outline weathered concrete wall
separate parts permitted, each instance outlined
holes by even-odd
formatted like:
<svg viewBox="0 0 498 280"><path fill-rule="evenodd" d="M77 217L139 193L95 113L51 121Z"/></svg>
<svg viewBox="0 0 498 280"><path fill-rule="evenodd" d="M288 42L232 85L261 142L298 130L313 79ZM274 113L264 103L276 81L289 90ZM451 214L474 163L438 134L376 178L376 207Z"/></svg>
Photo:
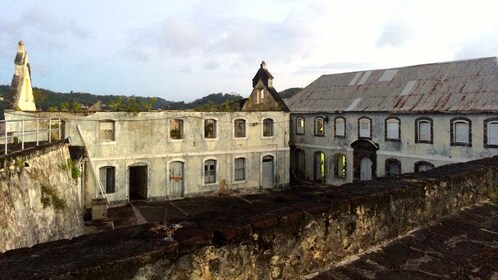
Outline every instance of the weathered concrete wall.
<svg viewBox="0 0 498 280"><path fill-rule="evenodd" d="M202 112L180 111L155 111L153 112L142 112L135 115L125 112L70 113L66 112L38 112L30 114L31 117L48 117L61 118L65 123L65 135L71 137L71 145L86 147L93 165L87 164L85 183L85 207L91 207L92 199L100 196L100 190L98 186L99 168L110 166L115 167L115 192L107 194L109 201L118 204L125 204L130 198L130 188L129 175L130 167L138 165L146 165L148 169L147 198L154 200L173 198L171 194L175 188L176 181L171 179L169 169L173 162L182 162L184 166L183 179L183 192L185 197L194 196L225 190L227 192L259 189L263 184L262 160L264 156L272 156L274 160L273 179L275 186L286 186L289 182L289 113L277 111L265 112ZM105 120L114 120L114 141L99 141L99 122ZM215 183L204 183L204 162L209 159L216 160L217 166ZM245 179L236 181L234 174L234 160L240 157L246 158ZM173 139L170 134L170 122L176 119L183 120L183 139ZM204 123L205 119L215 119L217 123L216 138L204 138ZM246 137L234 137L234 119L242 119L246 121ZM263 119L273 119L273 136L263 136ZM6 116L7 120L21 117L13 113Z"/></svg>
<svg viewBox="0 0 498 280"><path fill-rule="evenodd" d="M67 147L62 143L54 143L50 145L34 148L8 156L0 157L0 193L2 197L0 201L0 252L17 248L31 246L38 243L67 238L71 238L81 234L83 230L82 211L79 198L78 181L72 178L71 169L67 162L70 157Z"/></svg>
<svg viewBox="0 0 498 280"><path fill-rule="evenodd" d="M292 121L290 131L292 144L298 149L302 149L305 154L305 167L304 174L306 179L313 180L314 164L314 153L320 151L325 153L325 175L327 184L339 185L353 181L353 149L350 145L359 138L358 131L358 119L365 116L371 118L371 131L372 141L379 145L376 162L376 176L381 177L386 175L385 164L386 160L392 158L400 161L402 173L414 172L414 166L416 162L423 161L429 162L435 166L468 161L498 155L498 149L484 147L484 120L494 118L497 114L416 114L362 113L347 112L340 114L319 113L311 114L291 114ZM450 131L451 119L456 117L465 117L471 121L471 146L451 146L451 135ZM433 119L433 144L415 143L415 118L426 117ZM390 117L400 118L400 141L390 141L385 139L385 120ZM346 177L342 178L334 175L334 155L339 153L346 155ZM329 117L329 122L324 122L324 137L314 136L314 123L315 117ZM345 128L345 137L335 137L334 122L335 117L344 117L346 121ZM304 127L305 131L303 135L296 134L296 117L302 117L306 120ZM297 162L293 161L292 172L296 174ZM295 158L295 153L290 156Z"/></svg>
<svg viewBox="0 0 498 280"><path fill-rule="evenodd" d="M183 226L175 231L172 226L157 224L148 224L46 244L41 244L29 250L16 250L0 255L0 269L4 271L0 279L27 279L165 279L299 279L345 257L362 251L455 212L464 207L495 196L498 189L498 157L441 167L418 175L408 174L399 178L389 178L338 187L307 190L296 189L259 195L250 195L239 198L200 198L192 203L186 219L169 221ZM203 212L198 209L210 208Z"/></svg>

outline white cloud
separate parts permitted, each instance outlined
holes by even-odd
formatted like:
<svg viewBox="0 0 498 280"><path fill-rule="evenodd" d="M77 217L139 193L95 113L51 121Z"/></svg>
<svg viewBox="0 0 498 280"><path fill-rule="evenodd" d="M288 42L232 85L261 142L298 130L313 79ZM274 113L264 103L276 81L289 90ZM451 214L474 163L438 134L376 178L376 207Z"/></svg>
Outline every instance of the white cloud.
<svg viewBox="0 0 498 280"><path fill-rule="evenodd" d="M399 66L481 56L494 56L497 52L498 24L495 13L495 0L475 0L471 2L419 0L292 1L280 0L224 1L220 0L168 2L153 0L145 4L129 0L98 1L94 0L52 0L42 5L13 0L6 0L0 13L0 63L3 74L11 69L17 41L24 40L28 49L37 85L57 90L80 90L92 92L117 92L141 95L146 92L165 97L174 93L173 100L188 99L184 96L201 96L207 93L225 91L247 92L250 81L262 59L266 61L280 90L293 86L304 86L322 74ZM11 74L1 76L2 81L10 82Z"/></svg>
<svg viewBox="0 0 498 280"><path fill-rule="evenodd" d="M455 59L466 59L480 57L498 56L498 28L495 29L481 35L469 39L463 42L459 45L459 49L455 55Z"/></svg>
<svg viewBox="0 0 498 280"><path fill-rule="evenodd" d="M395 23L390 23L385 26L383 31L381 35L378 39L376 43L376 47L379 48L384 46L401 47L410 43L415 35L414 28L405 23L401 22L393 22Z"/></svg>

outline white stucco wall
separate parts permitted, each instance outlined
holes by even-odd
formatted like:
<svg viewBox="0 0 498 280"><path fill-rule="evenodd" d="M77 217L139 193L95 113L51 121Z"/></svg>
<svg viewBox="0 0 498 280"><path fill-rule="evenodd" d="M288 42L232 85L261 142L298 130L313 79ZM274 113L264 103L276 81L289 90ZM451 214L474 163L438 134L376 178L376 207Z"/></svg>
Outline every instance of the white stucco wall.
<svg viewBox="0 0 498 280"><path fill-rule="evenodd" d="M129 197L129 166L144 164L148 166L148 199L161 199L168 198L170 189L168 170L170 162L179 161L184 162L184 196L189 196L218 191L233 191L260 188L262 184L262 156L270 155L274 157L275 186L289 184L289 113L281 112L197 112L175 111L142 112L137 115L121 112L101 112L86 114L43 112L36 113L38 117L60 117L65 123L65 137L71 136L71 145L86 146L90 157L86 167L87 173L84 179L85 185L85 204L90 207L92 199L99 196L97 181L99 168L105 166L114 166L116 174L116 192L108 195L110 201L125 202ZM102 119L115 121L115 142L102 142L99 138L99 123ZM204 184L204 161L214 158L217 162L216 183ZM183 119L184 138L180 140L171 139L169 133L169 122L174 119ZM234 182L234 159L243 156L246 160L246 180ZM208 118L217 119L217 139L204 139L203 122ZM246 119L246 138L234 138L233 120L237 118ZM262 130L264 118L271 118L274 122L274 137L263 137Z"/></svg>

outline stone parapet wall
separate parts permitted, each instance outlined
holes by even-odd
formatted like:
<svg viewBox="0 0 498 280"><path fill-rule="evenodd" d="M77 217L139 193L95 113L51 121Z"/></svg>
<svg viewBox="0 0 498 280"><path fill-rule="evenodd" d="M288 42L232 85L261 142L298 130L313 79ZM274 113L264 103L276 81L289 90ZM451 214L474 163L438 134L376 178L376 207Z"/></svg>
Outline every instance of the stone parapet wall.
<svg viewBox="0 0 498 280"><path fill-rule="evenodd" d="M456 212L462 208L490 198L495 200L498 187L498 157L445 166L421 174L408 174L394 178L387 178L335 187L307 189L299 188L264 194L222 198L201 198L182 208L188 215L183 219L170 220L167 224L145 224L102 233L78 237L74 239L38 245L28 250L16 250L0 255L0 270L4 271L0 279L42 279L46 278L57 279L300 279L346 257L356 254Z"/></svg>
<svg viewBox="0 0 498 280"><path fill-rule="evenodd" d="M0 252L22 247L28 247L39 243L78 236L83 233L82 209L79 198L78 183L78 177L73 178L71 173L72 169L68 160L70 156L67 146L60 142L32 148L6 156L0 157L0 193L2 197L0 201Z"/></svg>

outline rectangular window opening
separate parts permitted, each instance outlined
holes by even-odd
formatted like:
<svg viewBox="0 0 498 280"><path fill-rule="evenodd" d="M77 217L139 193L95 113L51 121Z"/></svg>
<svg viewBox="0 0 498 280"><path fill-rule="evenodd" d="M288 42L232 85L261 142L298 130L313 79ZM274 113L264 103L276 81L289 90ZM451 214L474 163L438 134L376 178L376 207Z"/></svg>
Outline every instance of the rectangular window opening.
<svg viewBox="0 0 498 280"><path fill-rule="evenodd" d="M175 119L170 121L170 135L171 139L183 139L183 120L177 119Z"/></svg>
<svg viewBox="0 0 498 280"><path fill-rule="evenodd" d="M237 138L241 138L246 137L246 124L245 120L239 119L238 119L234 121L235 137Z"/></svg>
<svg viewBox="0 0 498 280"><path fill-rule="evenodd" d="M205 138L210 138L208 139L216 138L217 133L216 120L212 119L207 119L205 120L204 129L204 134Z"/></svg>
<svg viewBox="0 0 498 280"><path fill-rule="evenodd" d="M101 121L99 124L99 137L101 142L108 142L113 141L115 140L114 135L114 121Z"/></svg>
<svg viewBox="0 0 498 280"><path fill-rule="evenodd" d="M234 177L235 181L241 181L245 180L245 159L243 158L237 158L238 159L235 159L234 173L235 171Z"/></svg>
<svg viewBox="0 0 498 280"><path fill-rule="evenodd" d="M215 183L216 181L216 161L214 160L208 160L205 162L204 169L204 175L205 179L204 182L207 183Z"/></svg>

